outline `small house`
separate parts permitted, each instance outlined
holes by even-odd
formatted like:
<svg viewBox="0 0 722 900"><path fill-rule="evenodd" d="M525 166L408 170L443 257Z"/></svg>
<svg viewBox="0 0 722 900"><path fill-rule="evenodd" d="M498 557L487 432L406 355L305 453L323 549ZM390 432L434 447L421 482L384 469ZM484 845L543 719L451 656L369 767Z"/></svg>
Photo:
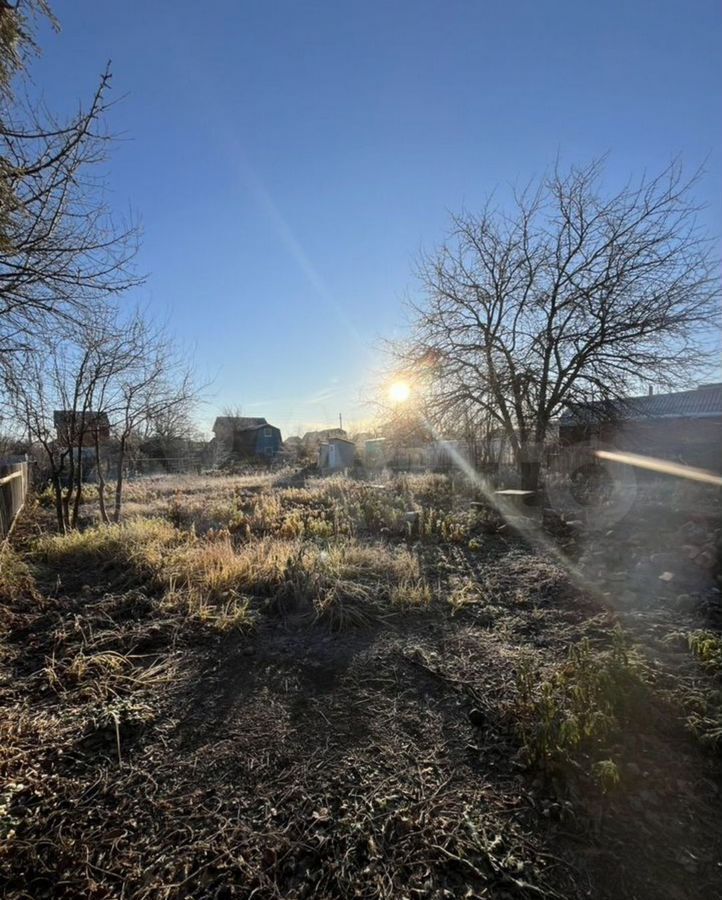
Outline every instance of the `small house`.
<svg viewBox="0 0 722 900"><path fill-rule="evenodd" d="M332 472L351 468L354 464L356 449L354 442L340 437L331 437L330 439L321 443L318 450L318 465L321 470Z"/></svg>
<svg viewBox="0 0 722 900"><path fill-rule="evenodd" d="M216 460L219 465L233 458L240 459L271 459L282 450L282 441L280 429L268 423L266 419L261 417L237 417L223 416L216 418L213 428L216 445Z"/></svg>
<svg viewBox="0 0 722 900"><path fill-rule="evenodd" d="M95 447L96 437L101 444L107 443L110 438L110 425L107 413L88 410L84 411L56 410L53 414L53 419L58 441L66 447L77 446L80 442L82 447Z"/></svg>
<svg viewBox="0 0 722 900"><path fill-rule="evenodd" d="M563 447L577 444L608 445L621 450L657 457L693 466L718 470L722 467L722 383L711 383L686 391L642 396L570 406L559 420L559 442Z"/></svg>

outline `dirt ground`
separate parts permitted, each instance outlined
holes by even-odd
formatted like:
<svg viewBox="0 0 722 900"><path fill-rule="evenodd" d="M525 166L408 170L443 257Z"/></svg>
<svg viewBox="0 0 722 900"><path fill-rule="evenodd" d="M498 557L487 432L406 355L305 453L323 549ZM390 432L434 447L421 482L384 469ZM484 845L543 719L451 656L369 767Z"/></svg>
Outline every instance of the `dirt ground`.
<svg viewBox="0 0 722 900"><path fill-rule="evenodd" d="M433 541L414 547L434 594L430 604L394 609L368 625L335 631L294 609L259 614L254 627L216 631L171 611L150 584L119 585L118 573L101 567L71 576L49 563L33 562L35 585L3 603L0 693L3 744L0 750L0 883L4 897L193 898L623 898L679 900L722 896L720 746L699 740L688 726L694 715L708 718L721 683L675 635L718 628L719 590L711 576L685 573L680 562L670 580L658 579L676 561L653 558L654 593L636 563L649 563L650 547L622 535L623 527L591 543L566 534L564 551L578 568L573 579L554 556L507 528L482 533L470 543ZM520 671L531 663L537 678L565 666L571 646L607 649L620 622L630 636L653 688L642 708L607 736L603 751L616 760L614 785L590 778L584 752L562 769L529 765L517 721ZM37 508L18 529L18 548L31 548L46 519ZM459 585L483 585L483 602L446 602ZM618 570L640 575L619 589Z"/></svg>

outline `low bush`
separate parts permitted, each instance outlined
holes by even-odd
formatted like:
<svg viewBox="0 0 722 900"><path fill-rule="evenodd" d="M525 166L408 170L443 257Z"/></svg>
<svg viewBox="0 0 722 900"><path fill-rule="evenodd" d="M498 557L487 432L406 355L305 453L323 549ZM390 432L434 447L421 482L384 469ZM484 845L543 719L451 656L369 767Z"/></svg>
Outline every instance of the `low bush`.
<svg viewBox="0 0 722 900"><path fill-rule="evenodd" d="M687 638L689 648L708 671L722 674L722 636L713 632L700 630L688 633Z"/></svg>
<svg viewBox="0 0 722 900"><path fill-rule="evenodd" d="M597 775L608 789L614 781L610 745L632 718L641 716L650 695L640 676L638 661L627 647L623 633L616 629L611 650L595 651L586 639L571 647L567 661L545 677L528 661L520 666L517 673L518 696L514 709L517 730L522 740L524 757L528 763L552 771L559 770L570 764L583 765L586 759L588 773Z"/></svg>

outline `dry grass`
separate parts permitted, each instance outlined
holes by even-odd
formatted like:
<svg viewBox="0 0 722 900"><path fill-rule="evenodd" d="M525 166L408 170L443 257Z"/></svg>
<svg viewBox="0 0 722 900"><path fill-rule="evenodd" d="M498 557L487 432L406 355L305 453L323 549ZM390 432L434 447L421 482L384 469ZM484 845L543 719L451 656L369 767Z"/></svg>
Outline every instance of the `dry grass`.
<svg viewBox="0 0 722 900"><path fill-rule="evenodd" d="M404 591L411 598L413 585L417 598L423 594L424 586L417 558L405 548L362 545L351 538L325 547L304 541L267 538L236 546L229 534L219 534L208 540L199 540L178 548L168 558L164 576L168 582L167 602L183 601L196 609L205 609L208 604L228 604L248 610L252 601L264 600L275 611L304 610L338 628L351 624L367 624L382 614L384 603L401 601Z"/></svg>
<svg viewBox="0 0 722 900"><path fill-rule="evenodd" d="M692 892L701 900L715 873L717 798L704 797L703 757L696 744L671 737L673 697L658 715L666 658L639 661L610 637L613 620L572 585L560 561L531 551L442 476L403 476L369 484L336 477L288 487L269 475L147 479L129 483L126 524L34 541L30 568L10 553L0 571L0 590L11 598L45 585L46 598L17 605L0 655L0 893L12 897L53 896L58 883L68 896L333 898L363 892L366 898L488 896L571 898L656 895L650 885L672 884L680 897L692 883L667 851L670 846L704 859ZM690 625L666 653L684 656L690 685L710 683L720 649L710 628ZM646 817L649 791L660 797ZM643 804L627 811L628 796Z"/></svg>
<svg viewBox="0 0 722 900"><path fill-rule="evenodd" d="M452 608L452 614L456 614L468 608L482 606L488 604L488 596L487 592L481 584L475 581L466 580L454 586L448 597L448 601Z"/></svg>
<svg viewBox="0 0 722 900"><path fill-rule="evenodd" d="M150 519L132 519L122 525L102 525L61 536L45 536L36 543L35 558L67 576L74 572L89 580L103 572L115 582L146 584L161 592L165 607L183 608L188 613L223 630L250 627L258 610L281 612L302 611L334 628L371 623L393 607L429 605L431 593L423 578L418 558L406 547L364 543L348 536L328 543L294 537L263 537L250 541L239 541L226 528L200 536L180 529L163 519Z"/></svg>
<svg viewBox="0 0 722 900"><path fill-rule="evenodd" d="M427 607L430 605L433 599L433 593L431 588L427 582L422 578L412 578L393 587L391 591L390 598L392 604L398 606L408 609L415 609Z"/></svg>
<svg viewBox="0 0 722 900"><path fill-rule="evenodd" d="M35 582L29 567L23 558L10 545L2 543L0 547L0 603L8 603L16 600L23 595L33 597L36 593Z"/></svg>
<svg viewBox="0 0 722 900"><path fill-rule="evenodd" d="M167 520L157 519L133 519L121 525L100 525L62 535L45 535L35 543L34 558L65 574L87 575L89 581L96 579L99 573L111 573L128 582L155 577L162 569L165 552L171 547L187 540L187 536L180 532Z"/></svg>
<svg viewBox="0 0 722 900"><path fill-rule="evenodd" d="M256 476L180 477L166 476L133 481L126 488L124 517L164 517L179 527L202 533L213 528L228 528L232 533L247 537L272 535L287 538L324 538L344 536L377 536L380 532L399 537L408 535L407 512L418 513L421 524L419 536L427 540L453 540L463 543L468 537L471 521L467 511L453 509L455 502L467 503L468 497L452 494L449 478L438 475L403 475L373 484L341 477L308 479L303 487L283 487L276 484L283 481L278 475L260 474Z"/></svg>

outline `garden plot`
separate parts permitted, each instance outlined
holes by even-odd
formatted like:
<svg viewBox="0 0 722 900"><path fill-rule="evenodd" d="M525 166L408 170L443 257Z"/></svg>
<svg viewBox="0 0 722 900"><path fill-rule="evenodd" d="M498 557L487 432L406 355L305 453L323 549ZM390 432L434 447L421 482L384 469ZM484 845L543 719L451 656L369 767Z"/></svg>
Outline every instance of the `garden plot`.
<svg viewBox="0 0 722 900"><path fill-rule="evenodd" d="M375 485L343 479L296 481L283 476L153 479L131 484L123 526L95 526L89 503L85 529L60 538L47 531L42 501L20 524L15 547L3 549L2 596L0 875L5 896L189 897L672 897L711 897L719 887L719 637L708 611L715 584L702 584L680 605L615 609L605 583L583 579L582 540L545 535L538 548L516 535L476 493L442 476L400 477ZM417 513L416 531L409 533L408 512Z"/></svg>

